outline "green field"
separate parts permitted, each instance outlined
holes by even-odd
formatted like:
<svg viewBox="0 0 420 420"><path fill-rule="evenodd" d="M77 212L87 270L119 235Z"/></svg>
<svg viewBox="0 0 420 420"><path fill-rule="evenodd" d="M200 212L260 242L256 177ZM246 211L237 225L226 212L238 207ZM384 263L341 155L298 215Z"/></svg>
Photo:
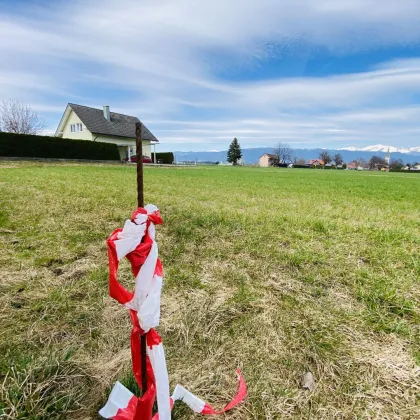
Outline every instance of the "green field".
<svg viewBox="0 0 420 420"><path fill-rule="evenodd" d="M315 418L320 419L420 419L420 283L420 177L416 174L231 167L200 167L196 168L147 168L145 172L145 199L160 208L165 224L157 229L160 254L166 272L160 331L165 346L171 385L179 383L220 409L236 391L235 368L241 367L250 390L246 402L225 416L231 419ZM0 163L1 208L0 347L0 417L28 419L93 419L116 379L133 386L130 372L129 323L127 311L107 296L107 262L105 238L128 218L136 205L135 167L124 166L98 166ZM311 393L300 388L300 377L309 370L315 375L316 389ZM174 411L174 419L199 418L180 404ZM132 278L126 263L121 275L128 285Z"/></svg>

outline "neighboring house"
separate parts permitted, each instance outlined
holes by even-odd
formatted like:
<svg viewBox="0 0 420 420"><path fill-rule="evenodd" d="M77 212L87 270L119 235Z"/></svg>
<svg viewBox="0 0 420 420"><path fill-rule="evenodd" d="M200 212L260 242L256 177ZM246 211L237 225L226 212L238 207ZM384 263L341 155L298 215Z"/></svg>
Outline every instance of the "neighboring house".
<svg viewBox="0 0 420 420"><path fill-rule="evenodd" d="M363 165L358 165L357 168L358 171L370 170L370 168L368 164L361 164Z"/></svg>
<svg viewBox="0 0 420 420"><path fill-rule="evenodd" d="M136 154L136 145L135 124L140 121L138 118L113 112L110 112L109 106L104 106L103 110L75 104L69 103L66 108L54 136L72 139L87 140L117 144L121 159L129 158ZM142 129L143 151L143 155L151 157L151 144L159 142L144 124Z"/></svg>
<svg viewBox="0 0 420 420"><path fill-rule="evenodd" d="M322 166L324 165L324 161L321 159L312 159L309 161L309 165L312 166L320 166L318 165Z"/></svg>
<svg viewBox="0 0 420 420"><path fill-rule="evenodd" d="M279 159L277 155L273 154L268 154L266 153L261 156L259 160L259 166L263 167L267 167L275 165L279 163Z"/></svg>
<svg viewBox="0 0 420 420"><path fill-rule="evenodd" d="M350 170L356 170L358 166L356 162L351 162L347 164L347 169Z"/></svg>

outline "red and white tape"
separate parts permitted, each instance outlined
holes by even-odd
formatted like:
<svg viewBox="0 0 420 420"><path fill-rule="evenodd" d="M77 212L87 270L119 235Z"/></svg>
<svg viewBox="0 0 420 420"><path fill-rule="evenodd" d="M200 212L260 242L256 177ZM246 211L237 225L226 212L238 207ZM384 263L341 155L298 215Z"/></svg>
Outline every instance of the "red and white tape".
<svg viewBox="0 0 420 420"><path fill-rule="evenodd" d="M133 214L131 220L126 221L123 228L118 229L113 232L107 241L109 262L109 295L125 306L130 310L130 315L133 326L131 336L132 369L136 380L141 389L142 372L140 354L140 336L146 333L147 351L146 369L148 384L147 390L142 397L137 397L118 381L113 388L106 404L99 412L102 417L117 420L150 420L155 397L157 400L158 412L152 420L171 420L171 410L175 401L183 400L193 411L203 414L220 414L232 408L244 399L247 391L245 382L238 369L239 388L236 396L223 410L217 411L181 386L177 385L171 397L169 391L169 382L163 345L160 336L154 329L159 325L160 313L160 301L163 279L163 272L162 265L158 257L158 247L155 241L155 225L163 223L159 211L155 205L148 205L143 208L138 208ZM134 292L127 291L118 280L117 276L119 261L125 257L130 261L135 279L135 285Z"/></svg>

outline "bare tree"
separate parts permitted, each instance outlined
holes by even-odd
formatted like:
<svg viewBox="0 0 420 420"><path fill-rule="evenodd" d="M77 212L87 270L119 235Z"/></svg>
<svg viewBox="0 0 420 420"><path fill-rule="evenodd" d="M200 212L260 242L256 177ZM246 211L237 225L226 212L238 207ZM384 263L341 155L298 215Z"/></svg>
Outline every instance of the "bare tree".
<svg viewBox="0 0 420 420"><path fill-rule="evenodd" d="M289 146L288 144L284 143L279 143L274 147L273 152L273 154L277 155L280 162L281 163L291 163L293 160L294 153L294 149Z"/></svg>
<svg viewBox="0 0 420 420"><path fill-rule="evenodd" d="M13 133L26 134L36 134L46 127L44 119L40 116L31 108L15 99L9 99L11 100L1 102L0 107L0 130Z"/></svg>
<svg viewBox="0 0 420 420"><path fill-rule="evenodd" d="M336 166L342 165L343 163L343 158L341 154L339 153L338 153L333 156L333 161L335 162Z"/></svg>
<svg viewBox="0 0 420 420"><path fill-rule="evenodd" d="M360 156L357 160L356 158L356 162L358 166L359 167L363 167L367 165L365 164L367 164L365 159L361 157Z"/></svg>
<svg viewBox="0 0 420 420"><path fill-rule="evenodd" d="M298 165L305 165L307 163L306 159L302 158L298 158L295 160L295 164Z"/></svg>
<svg viewBox="0 0 420 420"><path fill-rule="evenodd" d="M380 170L385 167L387 166L385 159L379 156L372 156L369 161L369 169L374 170L372 169Z"/></svg>
<svg viewBox="0 0 420 420"><path fill-rule="evenodd" d="M404 163L402 159L393 159L390 163L390 169L402 169L404 165Z"/></svg>
<svg viewBox="0 0 420 420"><path fill-rule="evenodd" d="M322 161L323 159L324 165L329 164L332 160L331 156L328 151L322 151L319 155L319 157Z"/></svg>

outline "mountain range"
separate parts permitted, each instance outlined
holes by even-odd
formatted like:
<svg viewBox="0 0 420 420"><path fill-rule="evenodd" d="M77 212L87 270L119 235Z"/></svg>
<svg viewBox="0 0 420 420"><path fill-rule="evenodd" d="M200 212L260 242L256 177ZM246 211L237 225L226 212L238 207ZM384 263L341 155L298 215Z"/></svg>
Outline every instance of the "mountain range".
<svg viewBox="0 0 420 420"><path fill-rule="evenodd" d="M389 147L391 155L391 159L400 159L405 163L420 162L420 147L416 147L409 149L405 149L391 146L377 145L362 148L350 147L346 148L334 149L317 148L311 149L294 149L294 154L297 158L301 158L307 161L318 158L320 153L327 150L332 155L340 152L345 162L350 162L362 158L367 161L374 155L385 157ZM222 151L174 152L176 162L186 161L193 162L193 161L202 162L226 162L227 150ZM273 153L273 147L262 147L256 148L242 149L243 160L245 164L254 164L258 163L260 157L265 153Z"/></svg>
<svg viewBox="0 0 420 420"><path fill-rule="evenodd" d="M340 148L338 150L358 151L379 152L384 152L386 153L389 148L390 153L401 153L405 154L416 153L420 153L420 146L409 148L390 146L388 146L380 144L375 144L377 145L366 146L368 147L359 148L352 146Z"/></svg>

